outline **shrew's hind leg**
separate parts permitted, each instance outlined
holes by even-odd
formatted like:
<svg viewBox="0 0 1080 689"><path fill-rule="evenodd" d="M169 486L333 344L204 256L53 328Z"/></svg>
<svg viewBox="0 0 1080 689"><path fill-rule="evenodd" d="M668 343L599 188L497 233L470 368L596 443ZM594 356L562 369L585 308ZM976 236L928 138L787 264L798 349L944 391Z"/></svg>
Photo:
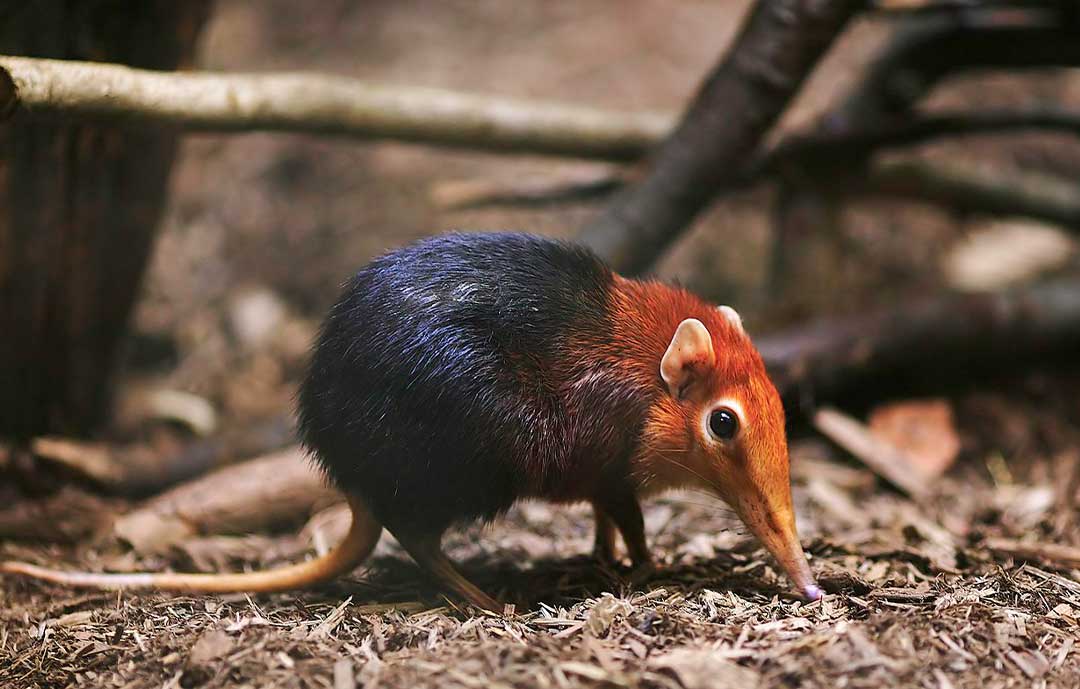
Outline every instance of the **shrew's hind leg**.
<svg viewBox="0 0 1080 689"><path fill-rule="evenodd" d="M498 613L502 612L503 606L465 578L453 563L441 550L442 534L417 536L410 534L400 534L394 533L395 537L420 567L449 589L473 605Z"/></svg>

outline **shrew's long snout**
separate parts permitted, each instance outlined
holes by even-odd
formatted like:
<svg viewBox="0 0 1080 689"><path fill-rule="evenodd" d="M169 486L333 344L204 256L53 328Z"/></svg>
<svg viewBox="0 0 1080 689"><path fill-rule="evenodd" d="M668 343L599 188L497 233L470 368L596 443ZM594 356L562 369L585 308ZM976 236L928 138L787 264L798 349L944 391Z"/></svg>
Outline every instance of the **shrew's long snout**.
<svg viewBox="0 0 1080 689"><path fill-rule="evenodd" d="M823 595L811 572L804 552L799 541L793 518L790 527L777 530L770 527L759 528L754 525L748 525L803 595L810 600L817 600Z"/></svg>
<svg viewBox="0 0 1080 689"><path fill-rule="evenodd" d="M732 498L733 506L745 524L766 548L802 594L810 600L817 600L823 595L812 574L798 537L789 485L785 479L782 485L772 485L769 490L764 490L750 482L745 483Z"/></svg>

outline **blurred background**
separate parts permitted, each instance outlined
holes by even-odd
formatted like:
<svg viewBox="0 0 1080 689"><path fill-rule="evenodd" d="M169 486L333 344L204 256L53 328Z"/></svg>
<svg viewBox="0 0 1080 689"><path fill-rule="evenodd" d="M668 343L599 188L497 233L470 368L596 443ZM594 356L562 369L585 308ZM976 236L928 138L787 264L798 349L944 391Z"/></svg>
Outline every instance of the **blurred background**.
<svg viewBox="0 0 1080 689"><path fill-rule="evenodd" d="M167 188L160 230L139 296L120 374L123 386L145 380L194 393L212 402L224 425L279 412L288 405L314 329L345 278L376 254L424 236L452 229L517 229L573 239L606 198L468 209L452 208L455 189L471 184L589 179L611 173L610 164L551 157L482 153L419 145L269 133L182 136ZM727 0L713 3L528 3L272 3L216 2L194 44L193 67L218 71L312 70L383 82L587 105L622 111L680 112L751 4ZM819 315L850 313L941 289L989 289L1076 266L1075 241L1059 228L1023 218L973 217L942 204L813 195L796 209L796 260L771 284L769 272L779 225L775 184L764 183L723 197L658 258L654 272L742 310L755 332ZM1004 171L1048 171L1070 180L1080 164L1080 146L1073 135L1024 131L995 136L961 137L904 150L904 154ZM966 74L935 89L922 105L927 109L1080 106L1080 79L1069 69L1048 69L1033 73ZM865 64L885 46L893 22L880 18L857 21L834 46L771 137L775 140L810 126L852 87ZM997 236L1006 248L987 259L964 260L972 245ZM1034 258L1014 255L1034 243Z"/></svg>

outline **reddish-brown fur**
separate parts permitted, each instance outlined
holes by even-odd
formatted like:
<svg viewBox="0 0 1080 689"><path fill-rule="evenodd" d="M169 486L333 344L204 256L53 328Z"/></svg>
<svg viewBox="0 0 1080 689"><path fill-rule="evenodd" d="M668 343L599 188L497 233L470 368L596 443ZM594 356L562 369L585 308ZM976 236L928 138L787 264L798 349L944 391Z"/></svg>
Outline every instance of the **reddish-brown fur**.
<svg viewBox="0 0 1080 689"><path fill-rule="evenodd" d="M658 282L628 280L620 277L615 282L616 311L613 319L619 329L616 339L629 351L619 361L626 376L644 381L657 380L656 367L680 322L687 318L699 319L709 331L717 357L714 365L700 368L705 384L693 392L694 405L682 404L671 396L661 395L650 408L644 432L642 452L637 459L644 469L658 474L660 491L669 487L672 480L664 481L662 474L683 460L671 456L683 453L699 433L701 404L721 398L737 398L748 417L745 426L756 430L746 439L745 454L772 460L766 470L781 472L786 491L787 462L783 407L768 376L761 358L743 331L728 320L715 307L688 291Z"/></svg>

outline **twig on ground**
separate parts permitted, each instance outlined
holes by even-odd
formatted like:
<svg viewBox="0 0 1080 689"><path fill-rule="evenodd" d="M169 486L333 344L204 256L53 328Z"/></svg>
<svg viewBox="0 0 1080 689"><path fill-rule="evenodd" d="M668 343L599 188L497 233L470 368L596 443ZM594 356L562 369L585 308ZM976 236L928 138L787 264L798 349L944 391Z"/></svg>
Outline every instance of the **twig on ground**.
<svg viewBox="0 0 1080 689"><path fill-rule="evenodd" d="M123 465L115 461L107 446L101 443L80 441L57 437L40 437L33 440L30 448L34 455L62 465L76 474L104 486L114 486L123 479Z"/></svg>
<svg viewBox="0 0 1080 689"><path fill-rule="evenodd" d="M873 435L865 425L855 419L833 408L822 408L813 415L812 422L817 430L855 457L877 474L916 500L924 500L929 493L928 478L916 464L901 450Z"/></svg>
<svg viewBox="0 0 1080 689"><path fill-rule="evenodd" d="M1019 560L1031 560L1047 563L1060 568L1080 568L1080 548L1058 544L1022 541L1002 538L990 538L983 543L991 551L1000 556L1004 556Z"/></svg>
<svg viewBox="0 0 1080 689"><path fill-rule="evenodd" d="M145 496L165 489L241 458L262 455L294 442L292 419L286 415L235 428L226 429L213 436L185 442L171 435L154 440L123 445L56 437L40 437L33 440L30 448L34 455L57 464L100 487L112 495Z"/></svg>

